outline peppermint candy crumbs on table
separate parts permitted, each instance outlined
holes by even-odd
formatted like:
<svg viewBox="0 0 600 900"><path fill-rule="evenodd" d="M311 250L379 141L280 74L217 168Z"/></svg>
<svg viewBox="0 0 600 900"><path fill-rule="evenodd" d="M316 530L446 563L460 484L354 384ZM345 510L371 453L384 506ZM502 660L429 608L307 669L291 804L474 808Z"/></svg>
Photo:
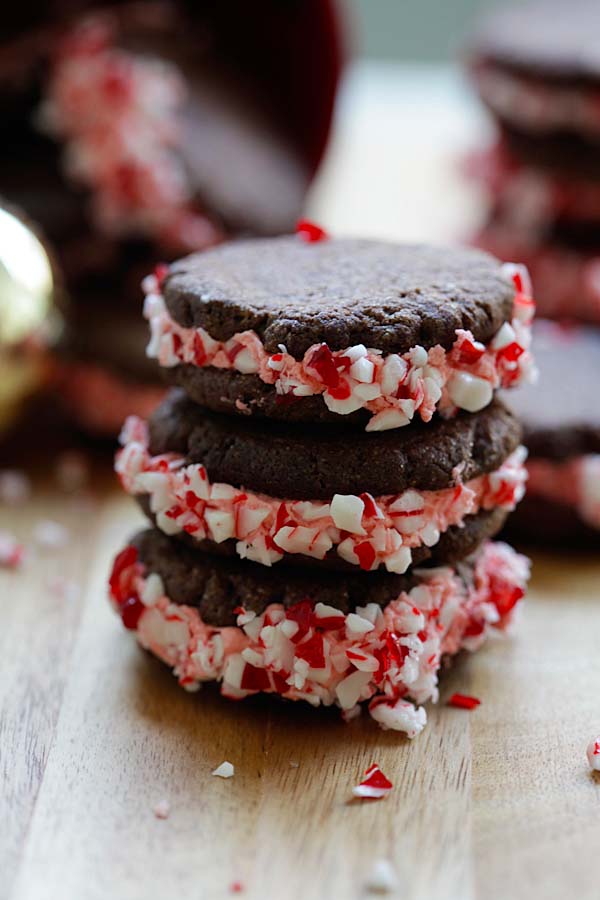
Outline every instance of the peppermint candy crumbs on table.
<svg viewBox="0 0 600 900"><path fill-rule="evenodd" d="M447 705L469 710L475 709L477 707L481 704L481 700L475 697L461 694L459 693L454 693L449 699Z"/></svg>
<svg viewBox="0 0 600 900"><path fill-rule="evenodd" d="M170 803L166 800L161 800L155 805L153 810L154 814L157 819L167 819L170 813Z"/></svg>
<svg viewBox="0 0 600 900"><path fill-rule="evenodd" d="M372 764L364 773L365 777L361 783L352 789L353 797L375 799L380 799L386 796L392 790L393 785L382 772L378 764Z"/></svg>
<svg viewBox="0 0 600 900"><path fill-rule="evenodd" d="M240 881L235 881L231 883L231 884L229 889L231 893L242 893L245 889L245 885Z"/></svg>
<svg viewBox="0 0 600 900"><path fill-rule="evenodd" d="M212 775L222 778L231 778L234 774L235 770L233 765L228 761L223 761L212 773Z"/></svg>
<svg viewBox="0 0 600 900"><path fill-rule="evenodd" d="M327 239L328 235L326 231L316 224L306 219L300 219L296 225L296 233L300 238L308 243L318 242Z"/></svg>
<svg viewBox="0 0 600 900"><path fill-rule="evenodd" d="M56 521L42 519L34 526L33 533L33 537L36 543L47 549L58 549L66 546L69 540L69 532L65 527Z"/></svg>
<svg viewBox="0 0 600 900"><path fill-rule="evenodd" d="M595 772L600 772L600 736L591 740L587 748L587 757L591 770Z"/></svg>
<svg viewBox="0 0 600 900"><path fill-rule="evenodd" d="M25 548L11 533L4 531L0 531L0 567L15 569L20 567L23 562L25 554Z"/></svg>
<svg viewBox="0 0 600 900"><path fill-rule="evenodd" d="M365 884L368 893L381 894L391 893L399 887L399 881L395 870L390 860L382 858L375 861L369 876Z"/></svg>

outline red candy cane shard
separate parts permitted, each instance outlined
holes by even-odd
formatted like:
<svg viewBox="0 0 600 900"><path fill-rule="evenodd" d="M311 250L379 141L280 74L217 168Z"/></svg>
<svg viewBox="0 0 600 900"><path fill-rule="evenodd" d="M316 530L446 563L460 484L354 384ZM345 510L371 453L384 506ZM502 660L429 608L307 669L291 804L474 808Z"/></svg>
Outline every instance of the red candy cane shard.
<svg viewBox="0 0 600 900"><path fill-rule="evenodd" d="M458 693L454 693L448 701L448 705L469 710L474 709L482 703L478 698Z"/></svg>
<svg viewBox="0 0 600 900"><path fill-rule="evenodd" d="M393 785L382 772L378 764L373 764L364 773L365 777L361 783L352 789L353 796L360 798L380 799L386 796L392 790Z"/></svg>
<svg viewBox="0 0 600 900"><path fill-rule="evenodd" d="M306 219L300 219L296 225L296 234L303 240L309 243L325 240L329 237L326 231L316 224Z"/></svg>

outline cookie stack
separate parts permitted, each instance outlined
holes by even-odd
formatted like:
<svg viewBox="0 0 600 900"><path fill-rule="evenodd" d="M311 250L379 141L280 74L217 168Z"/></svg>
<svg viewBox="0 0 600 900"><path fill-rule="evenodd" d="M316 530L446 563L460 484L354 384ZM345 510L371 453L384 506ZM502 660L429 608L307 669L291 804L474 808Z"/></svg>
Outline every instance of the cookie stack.
<svg viewBox="0 0 600 900"><path fill-rule="evenodd" d="M600 379L600 63L597 37L600 27L600 5L594 0L577 0L566 5L558 0L501 8L485 21L472 43L471 70L478 92L497 123L499 136L495 145L473 159L473 174L482 181L490 198L491 216L473 243L505 259L518 260L530 269L539 310L546 318L579 320L578 326L539 322L535 330L539 346L540 390L517 395L514 408L522 416L529 450L529 488L525 502L510 525L521 539L572 545L600 545L600 422L594 394Z"/></svg>
<svg viewBox="0 0 600 900"><path fill-rule="evenodd" d="M124 427L116 468L125 490L135 497L153 526L135 537L115 560L110 582L111 597L126 627L135 631L140 643L172 667L181 684L192 691L205 681L220 681L222 694L235 700L262 691L340 708L351 718L367 700L371 715L383 726L415 735L425 725L425 711L416 705L435 698L441 658L480 646L492 629L504 629L525 589L529 565L508 546L490 541L524 492L524 457L517 420L495 396L496 389L515 386L531 375L530 327L534 306L519 269L509 269L482 252L331 238L307 224L299 235L233 243L191 256L146 279L145 314L152 328L148 352L177 386L147 422L131 417Z"/></svg>

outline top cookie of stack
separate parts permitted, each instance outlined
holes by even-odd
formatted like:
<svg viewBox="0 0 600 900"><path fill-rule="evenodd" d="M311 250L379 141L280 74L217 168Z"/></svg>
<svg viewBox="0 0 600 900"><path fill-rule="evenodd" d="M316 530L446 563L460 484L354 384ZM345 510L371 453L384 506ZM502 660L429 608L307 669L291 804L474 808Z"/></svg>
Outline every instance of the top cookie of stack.
<svg viewBox="0 0 600 900"><path fill-rule="evenodd" d="M533 305L524 273L517 269L502 268L496 260L480 252L349 239L306 241L296 235L269 240L236 242L185 259L145 280L145 313L153 333L147 352L158 361L172 382L183 387L191 399L214 411L298 422L334 422L380 431L406 426L413 418L428 422L436 412L448 417L460 409L475 413L490 403L496 388L513 386L529 376L532 365L529 346Z"/></svg>

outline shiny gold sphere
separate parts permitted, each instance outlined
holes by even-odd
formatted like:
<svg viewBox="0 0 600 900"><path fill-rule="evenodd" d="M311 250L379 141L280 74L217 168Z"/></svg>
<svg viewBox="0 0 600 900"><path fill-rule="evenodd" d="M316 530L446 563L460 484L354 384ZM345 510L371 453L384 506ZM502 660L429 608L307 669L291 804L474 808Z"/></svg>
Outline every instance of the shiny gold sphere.
<svg viewBox="0 0 600 900"><path fill-rule="evenodd" d="M43 385L47 371L46 347L57 324L54 302L55 284L53 269L48 252L32 228L13 210L0 206L0 431L9 426L22 408L24 401Z"/></svg>

